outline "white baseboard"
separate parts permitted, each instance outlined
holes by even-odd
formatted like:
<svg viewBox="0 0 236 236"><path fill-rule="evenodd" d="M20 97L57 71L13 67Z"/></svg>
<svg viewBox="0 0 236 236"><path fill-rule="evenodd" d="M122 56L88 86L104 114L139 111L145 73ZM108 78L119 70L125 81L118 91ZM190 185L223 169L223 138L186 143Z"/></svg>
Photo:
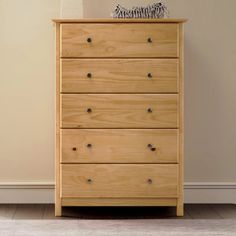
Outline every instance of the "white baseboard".
<svg viewBox="0 0 236 236"><path fill-rule="evenodd" d="M2 182L0 185L0 203L24 203L28 204L33 203L54 203L54 182ZM185 203L231 203L236 204L236 183L228 182L188 182L184 184L185 199Z"/></svg>
<svg viewBox="0 0 236 236"><path fill-rule="evenodd" d="M0 203L23 203L27 204L34 203L54 203L54 191L55 187L54 182L4 182L0 183Z"/></svg>
<svg viewBox="0 0 236 236"><path fill-rule="evenodd" d="M234 182L188 182L184 184L185 202L186 203L231 203L236 204L236 183Z"/></svg>

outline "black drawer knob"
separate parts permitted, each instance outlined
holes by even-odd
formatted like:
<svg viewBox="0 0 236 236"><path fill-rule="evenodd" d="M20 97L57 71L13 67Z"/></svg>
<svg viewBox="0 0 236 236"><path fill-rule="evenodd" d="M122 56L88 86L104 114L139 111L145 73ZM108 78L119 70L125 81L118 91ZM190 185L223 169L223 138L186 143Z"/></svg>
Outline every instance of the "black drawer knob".
<svg viewBox="0 0 236 236"><path fill-rule="evenodd" d="M88 143L90 144L87 144L87 148L92 148L92 144Z"/></svg>
<svg viewBox="0 0 236 236"><path fill-rule="evenodd" d="M75 151L78 149L75 147L73 147L72 150Z"/></svg>
<svg viewBox="0 0 236 236"><path fill-rule="evenodd" d="M87 78L92 78L92 74L91 73L87 73Z"/></svg>
<svg viewBox="0 0 236 236"><path fill-rule="evenodd" d="M148 179L147 181L150 185L151 184L153 183L152 179Z"/></svg>
<svg viewBox="0 0 236 236"><path fill-rule="evenodd" d="M92 109L91 108L87 108L87 113L92 113Z"/></svg>
<svg viewBox="0 0 236 236"><path fill-rule="evenodd" d="M147 40L148 43L152 43L153 42L151 37L150 36Z"/></svg>
<svg viewBox="0 0 236 236"><path fill-rule="evenodd" d="M152 144L148 144L147 146L150 150L154 152L155 150L156 152L156 150L155 146L154 148Z"/></svg>
<svg viewBox="0 0 236 236"><path fill-rule="evenodd" d="M88 37L87 40L88 43L91 43L92 42L92 38L90 37Z"/></svg>
<svg viewBox="0 0 236 236"><path fill-rule="evenodd" d="M152 79L152 77L153 77L151 73L148 73L147 77L149 78L147 79Z"/></svg>
<svg viewBox="0 0 236 236"><path fill-rule="evenodd" d="M152 113L153 112L152 108L148 108L147 111L148 113Z"/></svg>
<svg viewBox="0 0 236 236"><path fill-rule="evenodd" d="M92 183L92 179L88 178L90 179L87 179L88 184L89 183Z"/></svg>

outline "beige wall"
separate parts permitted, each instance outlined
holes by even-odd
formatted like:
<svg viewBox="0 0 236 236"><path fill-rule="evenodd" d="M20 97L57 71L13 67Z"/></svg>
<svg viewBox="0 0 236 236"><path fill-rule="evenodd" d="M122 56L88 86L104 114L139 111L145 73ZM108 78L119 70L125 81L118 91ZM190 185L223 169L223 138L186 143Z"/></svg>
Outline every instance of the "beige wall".
<svg viewBox="0 0 236 236"><path fill-rule="evenodd" d="M1 110L0 135L0 181L54 181L54 176L54 49L53 26L50 19L60 16L60 0L0 0L0 92L1 96L0 103ZM186 25L186 76L185 89L186 97L185 102L186 148L186 181L203 181L236 182L236 128L235 124L236 110L235 94L236 84L235 70L236 66L236 41L235 18L236 0L226 0L224 4L219 0L169 0L170 17L185 17L190 20ZM110 13L117 2L128 6L151 3L156 1L138 1L84 0L84 17L110 17Z"/></svg>
<svg viewBox="0 0 236 236"><path fill-rule="evenodd" d="M83 0L61 0L60 3L60 17L63 18L83 18Z"/></svg>
<svg viewBox="0 0 236 236"><path fill-rule="evenodd" d="M54 29L51 19L59 16L60 8L60 0L0 0L0 98L0 104L1 110L0 121L0 182L9 181L50 181L54 180L54 162L53 158L54 154L54 92L55 88L54 84Z"/></svg>

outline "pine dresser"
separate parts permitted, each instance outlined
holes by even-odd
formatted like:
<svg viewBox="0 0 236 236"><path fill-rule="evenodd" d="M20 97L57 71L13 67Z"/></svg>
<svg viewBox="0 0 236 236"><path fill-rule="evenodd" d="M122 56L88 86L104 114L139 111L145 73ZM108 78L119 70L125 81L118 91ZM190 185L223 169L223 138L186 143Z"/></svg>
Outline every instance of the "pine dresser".
<svg viewBox="0 0 236 236"><path fill-rule="evenodd" d="M62 206L176 206L176 215L183 216L183 145L184 141L183 110L183 27L184 19L149 19L143 20L131 19L69 20L54 20L56 27L56 198L55 216L62 216Z"/></svg>

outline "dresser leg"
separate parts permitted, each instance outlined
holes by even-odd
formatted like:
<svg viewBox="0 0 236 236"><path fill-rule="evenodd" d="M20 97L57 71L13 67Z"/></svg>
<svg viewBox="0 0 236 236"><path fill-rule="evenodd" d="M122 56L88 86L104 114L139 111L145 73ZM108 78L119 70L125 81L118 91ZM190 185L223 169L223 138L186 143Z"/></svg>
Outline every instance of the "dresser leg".
<svg viewBox="0 0 236 236"><path fill-rule="evenodd" d="M184 206L183 202L178 200L177 203L176 211L176 215L180 217L184 216Z"/></svg>
<svg viewBox="0 0 236 236"><path fill-rule="evenodd" d="M55 216L58 217L62 216L62 206L58 204L55 204Z"/></svg>

